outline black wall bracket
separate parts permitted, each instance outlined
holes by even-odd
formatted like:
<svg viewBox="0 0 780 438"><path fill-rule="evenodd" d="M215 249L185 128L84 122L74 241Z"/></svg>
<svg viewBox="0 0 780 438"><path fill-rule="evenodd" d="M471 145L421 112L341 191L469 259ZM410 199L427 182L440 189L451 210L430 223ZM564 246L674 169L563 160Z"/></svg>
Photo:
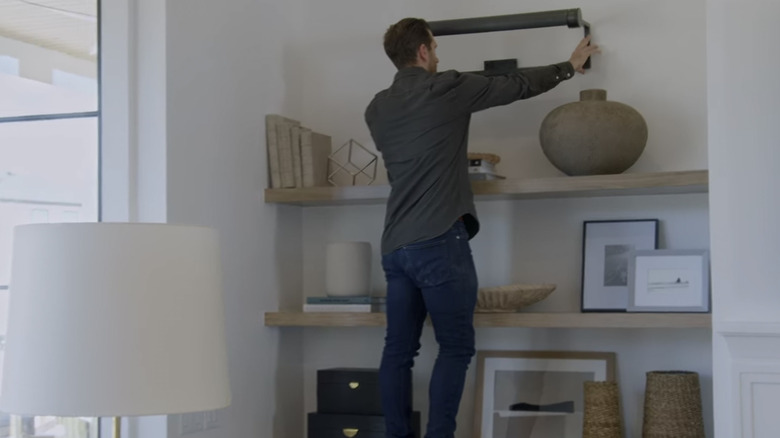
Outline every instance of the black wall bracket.
<svg viewBox="0 0 780 438"><path fill-rule="evenodd" d="M582 19L582 14L579 8L496 16L436 21L428 22L434 36L441 36L462 34L481 33L536 28L566 26L572 28L583 27L585 37L590 34L590 24ZM592 63L589 58L583 68L589 69ZM489 68L486 62L486 71Z"/></svg>

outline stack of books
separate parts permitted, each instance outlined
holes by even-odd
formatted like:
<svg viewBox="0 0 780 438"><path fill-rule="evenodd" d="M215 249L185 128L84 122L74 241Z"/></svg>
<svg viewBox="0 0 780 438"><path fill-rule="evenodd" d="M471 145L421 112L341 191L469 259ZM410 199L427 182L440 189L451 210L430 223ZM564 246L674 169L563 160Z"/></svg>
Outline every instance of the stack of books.
<svg viewBox="0 0 780 438"><path fill-rule="evenodd" d="M271 188L286 188L327 186L328 158L331 153L332 143L330 136L314 132L310 129L301 126L301 122L290 118L275 114L268 114L266 118L266 136L270 182Z"/></svg>
<svg viewBox="0 0 780 438"><path fill-rule="evenodd" d="M306 297L306 302L303 306L303 312L385 312L386 297L381 297L362 296L344 297L316 296Z"/></svg>
<svg viewBox="0 0 780 438"><path fill-rule="evenodd" d="M505 179L505 177L498 174L495 168L500 159L497 155L487 154L469 153L469 165L468 169L470 178L472 181L481 180L488 180Z"/></svg>

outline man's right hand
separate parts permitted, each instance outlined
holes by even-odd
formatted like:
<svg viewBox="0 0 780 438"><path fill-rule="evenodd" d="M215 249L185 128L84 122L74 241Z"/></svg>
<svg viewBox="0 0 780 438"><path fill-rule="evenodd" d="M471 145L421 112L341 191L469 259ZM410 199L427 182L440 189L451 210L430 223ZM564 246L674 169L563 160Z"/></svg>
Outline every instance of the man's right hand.
<svg viewBox="0 0 780 438"><path fill-rule="evenodd" d="M575 71L584 74L585 72L584 65L592 54L601 52L598 45L589 45L591 38L591 34L582 39L573 52L569 60Z"/></svg>

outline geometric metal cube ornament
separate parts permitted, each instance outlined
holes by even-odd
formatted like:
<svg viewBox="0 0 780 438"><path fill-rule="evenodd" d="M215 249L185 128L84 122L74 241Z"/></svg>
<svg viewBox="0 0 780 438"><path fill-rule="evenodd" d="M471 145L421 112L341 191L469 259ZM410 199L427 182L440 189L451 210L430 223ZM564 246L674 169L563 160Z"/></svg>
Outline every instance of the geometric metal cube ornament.
<svg viewBox="0 0 780 438"><path fill-rule="evenodd" d="M375 180L377 167L377 155L373 153L351 138L349 141L328 156L329 166L328 181L333 185L357 185L359 180L362 184L369 185Z"/></svg>

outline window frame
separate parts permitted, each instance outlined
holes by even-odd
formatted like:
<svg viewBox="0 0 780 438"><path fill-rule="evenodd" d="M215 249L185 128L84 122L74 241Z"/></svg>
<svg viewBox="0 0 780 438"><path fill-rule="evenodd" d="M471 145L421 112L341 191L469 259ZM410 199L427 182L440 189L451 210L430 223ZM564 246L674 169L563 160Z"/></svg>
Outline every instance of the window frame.
<svg viewBox="0 0 780 438"><path fill-rule="evenodd" d="M97 175L95 175L97 184L97 197L96 201L97 209L96 222L102 222L104 214L104 194L103 187L105 174L103 170L104 164L104 134L103 107L104 103L102 82L103 74L102 56L103 52L103 15L102 0L95 0L97 8L96 33L96 38L98 50L96 56L97 109L93 111L72 112L66 113L34 114L15 116L0 117L0 124L75 119L95 118L97 122ZM101 417L92 417L97 419L97 434L98 438L111 435L108 426ZM9 285L0 284L0 291L9 291ZM126 6L136 0L121 0L122 5ZM131 21L131 15L126 12L122 16ZM130 64L120 64L118 68L128 68ZM122 56L129 56L129 51L121 51ZM123 35L126 39L129 35Z"/></svg>

